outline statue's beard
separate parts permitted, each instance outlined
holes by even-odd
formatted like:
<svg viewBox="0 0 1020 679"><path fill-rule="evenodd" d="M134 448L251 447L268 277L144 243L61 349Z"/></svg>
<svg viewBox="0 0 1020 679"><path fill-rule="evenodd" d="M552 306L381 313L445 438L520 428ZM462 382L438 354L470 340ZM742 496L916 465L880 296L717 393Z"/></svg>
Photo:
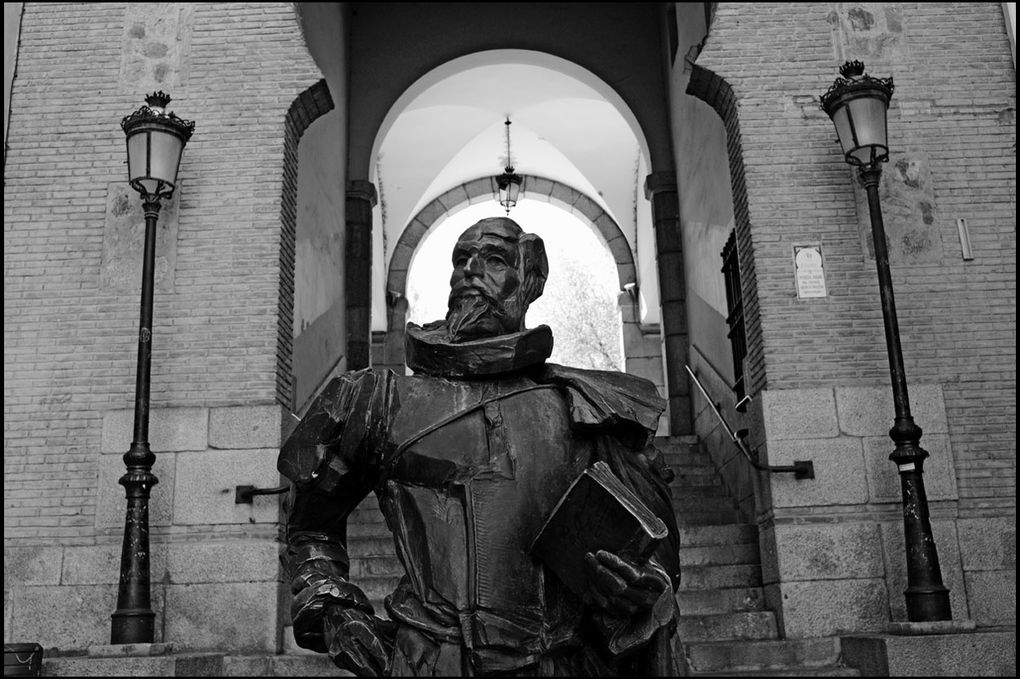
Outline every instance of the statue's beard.
<svg viewBox="0 0 1020 679"><path fill-rule="evenodd" d="M492 296L484 289L472 288L453 289L450 296L447 317L447 337L450 342L456 343L513 332L520 330L521 318L517 312L517 305L511 300L503 301Z"/></svg>

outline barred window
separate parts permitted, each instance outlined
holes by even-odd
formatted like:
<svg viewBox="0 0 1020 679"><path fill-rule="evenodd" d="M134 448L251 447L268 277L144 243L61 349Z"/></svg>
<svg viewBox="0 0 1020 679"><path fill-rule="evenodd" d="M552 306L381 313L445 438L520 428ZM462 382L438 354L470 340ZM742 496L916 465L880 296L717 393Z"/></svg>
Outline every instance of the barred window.
<svg viewBox="0 0 1020 679"><path fill-rule="evenodd" d="M722 271L724 278L727 303L727 322L729 329L728 336L731 345L735 380L733 389L739 402L746 396L744 368L744 359L747 353L747 348L744 324L743 303L739 264L736 245L735 232L731 232L721 254L723 261Z"/></svg>

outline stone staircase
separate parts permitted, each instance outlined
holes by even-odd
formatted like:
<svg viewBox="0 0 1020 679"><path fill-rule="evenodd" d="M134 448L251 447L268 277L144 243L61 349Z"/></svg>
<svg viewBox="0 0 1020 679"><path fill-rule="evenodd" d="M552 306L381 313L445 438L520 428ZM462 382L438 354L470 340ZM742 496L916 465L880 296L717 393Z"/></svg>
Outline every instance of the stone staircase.
<svg viewBox="0 0 1020 679"><path fill-rule="evenodd" d="M779 640L775 614L764 608L757 526L743 523L736 505L724 487L707 454L699 448L696 437L659 437L655 443L675 477L671 485L678 521L682 578L677 600L681 616L676 641L677 657L685 659L689 676L859 676L857 670L840 666L840 644L838 639Z"/></svg>
<svg viewBox="0 0 1020 679"><path fill-rule="evenodd" d="M759 676L859 676L857 670L840 666L841 647L837 638L794 640L779 640L775 614L764 608L757 526L745 523L706 453L699 448L696 437L658 437L655 444L674 473L672 489L680 533L682 580L677 596L681 617L678 627L678 658L685 658L690 676L737 676L744 674ZM364 500L349 521L348 538L351 556L351 578L364 589L379 615L385 615L381 600L394 589L403 571L394 554L393 542L380 514L374 494Z"/></svg>

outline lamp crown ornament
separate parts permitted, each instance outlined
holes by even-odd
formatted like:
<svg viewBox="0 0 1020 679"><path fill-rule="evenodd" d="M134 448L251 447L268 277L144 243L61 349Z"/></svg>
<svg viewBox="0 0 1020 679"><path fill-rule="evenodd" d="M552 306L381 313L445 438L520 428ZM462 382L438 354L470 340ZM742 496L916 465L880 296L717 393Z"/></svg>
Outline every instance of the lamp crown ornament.
<svg viewBox="0 0 1020 679"><path fill-rule="evenodd" d="M826 112L831 117L834 108L845 100L847 94L873 94L883 99L888 103L894 91L893 77L883 78L875 78L865 73L865 64L858 60L847 61L838 69L842 77L836 79L825 94L820 97L820 108Z"/></svg>
<svg viewBox="0 0 1020 679"><path fill-rule="evenodd" d="M146 97L146 102L150 108L164 110L171 100L171 96L162 91L156 91Z"/></svg>
<svg viewBox="0 0 1020 679"><path fill-rule="evenodd" d="M856 60L852 60L844 63L839 69L840 74L846 78L858 77L864 74L865 68L863 62Z"/></svg>
<svg viewBox="0 0 1020 679"><path fill-rule="evenodd" d="M195 121L188 121L181 118L172 112L167 112L166 108L172 97L161 90L145 96L146 104L122 119L121 126L125 133L131 135L142 123L158 123L164 125L168 131L177 135L185 142L189 140L195 129Z"/></svg>

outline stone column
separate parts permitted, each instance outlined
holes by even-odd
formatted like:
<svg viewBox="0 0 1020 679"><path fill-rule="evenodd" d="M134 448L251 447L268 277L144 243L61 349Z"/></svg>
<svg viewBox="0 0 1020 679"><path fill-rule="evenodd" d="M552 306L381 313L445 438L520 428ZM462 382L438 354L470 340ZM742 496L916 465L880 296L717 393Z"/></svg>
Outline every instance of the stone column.
<svg viewBox="0 0 1020 679"><path fill-rule="evenodd" d="M645 183L645 196L652 204L661 310L666 363L665 369L669 404L670 432L673 436L693 433L689 387L684 367L687 361L688 335L686 324L685 282L676 177L673 172L655 172L647 176Z"/></svg>
<svg viewBox="0 0 1020 679"><path fill-rule="evenodd" d="M356 370L370 366L371 335L370 331L371 303L372 223L372 210L377 202L377 194L373 183L363 180L352 180L347 183L345 211L346 217L345 252L345 279L347 346L347 370Z"/></svg>

